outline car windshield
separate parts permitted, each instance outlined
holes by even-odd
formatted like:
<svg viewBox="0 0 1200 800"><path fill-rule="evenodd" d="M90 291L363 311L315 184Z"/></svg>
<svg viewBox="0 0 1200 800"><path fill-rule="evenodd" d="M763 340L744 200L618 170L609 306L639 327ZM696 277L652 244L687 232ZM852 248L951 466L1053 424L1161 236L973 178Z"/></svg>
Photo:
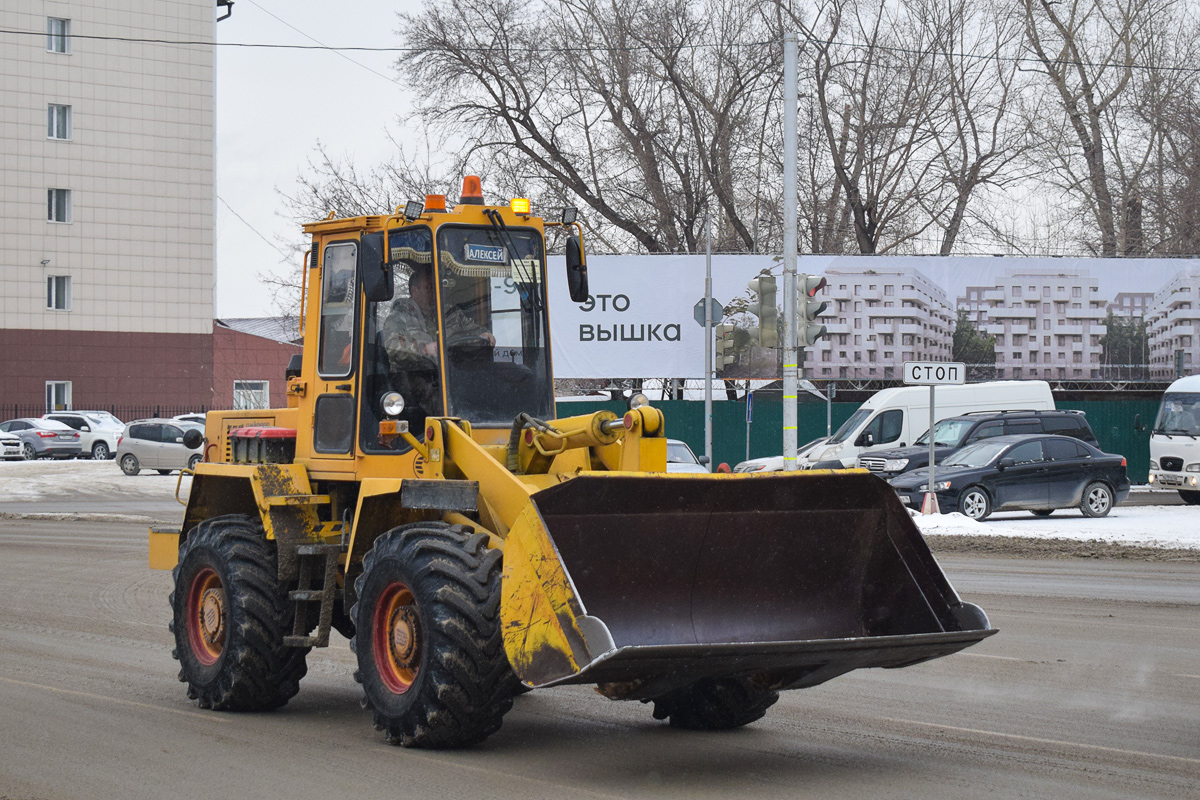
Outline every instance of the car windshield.
<svg viewBox="0 0 1200 800"><path fill-rule="evenodd" d="M954 447L959 445L973 424L973 420L946 419L936 423L934 427L934 444ZM921 437L916 440L915 445L929 445L929 431L926 431Z"/></svg>
<svg viewBox="0 0 1200 800"><path fill-rule="evenodd" d="M983 442L962 449L942 462L942 466L953 466L982 467L992 462L1006 448L1007 444L992 442Z"/></svg>
<svg viewBox="0 0 1200 800"><path fill-rule="evenodd" d="M678 463L697 464L698 462L694 455L688 446L681 442L667 442L667 459L668 463Z"/></svg>
<svg viewBox="0 0 1200 800"><path fill-rule="evenodd" d="M853 413L838 429L829 442L830 445L839 444L847 440L864 420L870 415L872 410L867 408L860 408Z"/></svg>
<svg viewBox="0 0 1200 800"><path fill-rule="evenodd" d="M1175 393L1165 394L1152 432L1160 434L1174 434L1200 436L1200 393Z"/></svg>

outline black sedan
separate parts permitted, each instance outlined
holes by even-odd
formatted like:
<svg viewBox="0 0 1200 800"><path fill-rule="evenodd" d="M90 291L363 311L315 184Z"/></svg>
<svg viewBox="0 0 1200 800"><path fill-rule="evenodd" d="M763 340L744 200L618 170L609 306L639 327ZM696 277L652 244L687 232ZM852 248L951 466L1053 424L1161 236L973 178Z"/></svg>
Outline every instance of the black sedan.
<svg viewBox="0 0 1200 800"><path fill-rule="evenodd" d="M934 486L940 510L944 513L958 511L975 520L983 520L994 511L1028 510L1039 516L1047 516L1056 509L1077 507L1088 517L1103 517L1128 494L1130 486L1124 457L1105 453L1075 438L1053 435L1010 435L997 437L963 448L937 466ZM929 478L927 467L899 475L889 482L907 506L920 508Z"/></svg>

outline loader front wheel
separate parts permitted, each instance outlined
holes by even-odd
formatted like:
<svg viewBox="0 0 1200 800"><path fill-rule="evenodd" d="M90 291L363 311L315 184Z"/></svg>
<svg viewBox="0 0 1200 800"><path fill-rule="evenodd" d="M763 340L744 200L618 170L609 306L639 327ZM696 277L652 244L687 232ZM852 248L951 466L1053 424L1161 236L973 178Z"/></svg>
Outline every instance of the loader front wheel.
<svg viewBox="0 0 1200 800"><path fill-rule="evenodd" d="M504 650L499 621L501 552L487 548L486 536L441 523L421 523L399 527L379 537L364 558L362 575L356 581L357 602L351 612L356 632L351 644L360 666L354 677L361 683L376 726L391 744L409 747L446 748L468 746L482 741L500 728L503 716L511 707L515 681Z"/></svg>
<svg viewBox="0 0 1200 800"><path fill-rule="evenodd" d="M182 548L174 574L175 585L170 597L173 613L171 627L176 645L173 655L182 663L178 679L188 684L188 696L204 708L238 711L261 711L279 708L298 692L300 679L306 674L307 648L286 647L282 637L291 632L294 610L285 587L277 578L276 543L267 539L259 524L240 514L207 519L192 530Z"/></svg>
<svg viewBox="0 0 1200 800"><path fill-rule="evenodd" d="M654 699L654 719L668 719L672 727L696 730L726 730L741 727L762 718L766 712L780 697L776 691L758 687L748 678L724 678L720 679L704 679L684 688Z"/></svg>

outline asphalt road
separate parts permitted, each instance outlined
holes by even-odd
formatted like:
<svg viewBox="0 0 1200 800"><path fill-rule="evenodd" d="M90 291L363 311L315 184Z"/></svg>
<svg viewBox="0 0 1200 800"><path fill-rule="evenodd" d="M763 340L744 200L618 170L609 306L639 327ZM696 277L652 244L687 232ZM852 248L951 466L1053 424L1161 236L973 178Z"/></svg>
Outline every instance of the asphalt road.
<svg viewBox="0 0 1200 800"><path fill-rule="evenodd" d="M607 701L583 686L544 690L518 698L501 731L480 747L460 752L411 751L386 746L359 705L353 659L344 638L311 655L300 695L279 713L225 714L199 710L186 700L167 633L169 574L146 570L144 526L86 521L0 520L0 733L0 799L29 800L206 796L320 798L347 796L400 798L783 797L908 797L1169 798L1196 797L1200 766L1200 564L1006 560L947 556L941 563L963 596L983 605L1002 632L965 653L905 669L860 671L816 688L786 693L765 719L739 731L711 734L676 731L652 719L647 705Z"/></svg>

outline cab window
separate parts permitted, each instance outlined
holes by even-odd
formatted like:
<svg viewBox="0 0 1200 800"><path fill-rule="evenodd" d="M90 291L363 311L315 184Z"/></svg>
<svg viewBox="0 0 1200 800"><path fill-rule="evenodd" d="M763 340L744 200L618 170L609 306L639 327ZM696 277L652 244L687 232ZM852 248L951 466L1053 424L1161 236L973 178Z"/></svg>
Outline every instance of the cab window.
<svg viewBox="0 0 1200 800"><path fill-rule="evenodd" d="M349 376L351 369L357 290L356 278L357 242L334 243L325 248L322 270L319 336L318 373L323 377L335 378Z"/></svg>
<svg viewBox="0 0 1200 800"><path fill-rule="evenodd" d="M875 445L884 444L898 440L902 432L903 410L888 410L878 415L867 425L863 432L871 434Z"/></svg>

